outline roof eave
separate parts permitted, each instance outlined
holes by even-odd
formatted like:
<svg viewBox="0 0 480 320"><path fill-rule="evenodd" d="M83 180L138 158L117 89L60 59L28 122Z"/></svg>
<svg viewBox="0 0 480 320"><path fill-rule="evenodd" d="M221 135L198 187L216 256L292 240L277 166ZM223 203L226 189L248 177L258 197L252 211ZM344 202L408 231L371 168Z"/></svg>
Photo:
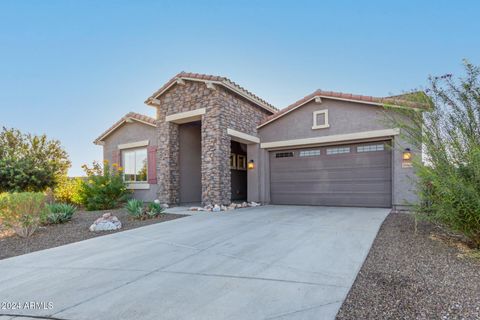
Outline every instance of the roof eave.
<svg viewBox="0 0 480 320"><path fill-rule="evenodd" d="M181 79L183 80L201 82L206 83L210 83L220 85L232 91L273 114L279 111L277 109L259 100L247 94L233 85L232 85L227 81L210 80L200 79L189 77L179 77L177 76L171 80L169 85L156 92L145 101L148 106L157 107L161 105L158 103L154 103L155 100L158 100L158 97L162 95L172 87L177 84L177 80Z"/></svg>
<svg viewBox="0 0 480 320"><path fill-rule="evenodd" d="M425 109L413 107L397 105L398 104L389 104L388 102L382 103L383 102L369 101L352 99L336 97L326 95L318 94L315 95L291 109L280 115L269 120L264 123L260 124L257 128L258 129L270 123L275 121L293 111L308 103L317 98L321 98L337 100L351 102L359 103L385 107L396 108L409 109L417 111L425 111Z"/></svg>

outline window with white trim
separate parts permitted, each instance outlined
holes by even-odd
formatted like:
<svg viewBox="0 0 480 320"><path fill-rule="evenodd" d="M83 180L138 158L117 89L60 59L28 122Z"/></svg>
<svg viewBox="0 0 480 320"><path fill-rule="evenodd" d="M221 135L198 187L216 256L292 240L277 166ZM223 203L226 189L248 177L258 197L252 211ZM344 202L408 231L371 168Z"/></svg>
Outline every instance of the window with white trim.
<svg viewBox="0 0 480 320"><path fill-rule="evenodd" d="M299 152L299 156L302 157L316 156L320 156L320 150L318 149L314 150L303 150Z"/></svg>
<svg viewBox="0 0 480 320"><path fill-rule="evenodd" d="M329 126L328 113L328 109L323 109L325 110L318 110L313 112L313 124L312 129L317 129L328 128Z"/></svg>
<svg viewBox="0 0 480 320"><path fill-rule="evenodd" d="M327 148L326 150L326 154L328 155L332 155L341 154L350 153L350 147L336 147L334 148Z"/></svg>
<svg viewBox="0 0 480 320"><path fill-rule="evenodd" d="M147 182L147 173L148 169L147 156L147 148L139 148L137 149L122 150L122 165L124 169L124 180L127 182Z"/></svg>
<svg viewBox="0 0 480 320"><path fill-rule="evenodd" d="M357 146L357 152L359 153L368 152L383 151L384 149L384 144L374 144L372 145L367 145Z"/></svg>

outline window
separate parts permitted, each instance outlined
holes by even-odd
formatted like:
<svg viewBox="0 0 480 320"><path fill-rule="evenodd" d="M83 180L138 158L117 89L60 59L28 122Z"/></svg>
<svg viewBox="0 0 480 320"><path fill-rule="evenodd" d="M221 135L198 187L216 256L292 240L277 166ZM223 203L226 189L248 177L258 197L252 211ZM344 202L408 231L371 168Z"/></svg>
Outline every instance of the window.
<svg viewBox="0 0 480 320"><path fill-rule="evenodd" d="M376 144L374 145L368 145L358 146L357 148L357 152L362 153L362 152L366 152L383 151L384 149L384 144Z"/></svg>
<svg viewBox="0 0 480 320"><path fill-rule="evenodd" d="M237 155L233 153L231 153L230 158L230 169L234 169L238 168L236 166L237 160L236 162L237 158Z"/></svg>
<svg viewBox="0 0 480 320"><path fill-rule="evenodd" d="M313 113L313 124L312 129L318 129L327 128L329 127L328 114L328 109L323 109L325 110L321 110L315 111Z"/></svg>
<svg viewBox="0 0 480 320"><path fill-rule="evenodd" d="M125 181L130 182L147 182L147 148L139 148L141 149L126 150L122 150L122 162L124 169L124 177Z"/></svg>
<svg viewBox="0 0 480 320"><path fill-rule="evenodd" d="M278 158L293 157L293 152L279 152L281 153L277 153L276 152L275 157Z"/></svg>
<svg viewBox="0 0 480 320"><path fill-rule="evenodd" d="M301 157L316 156L320 156L320 150L302 150L304 151L300 151L299 156Z"/></svg>
<svg viewBox="0 0 480 320"><path fill-rule="evenodd" d="M237 155L237 169L240 170L246 170L246 156L244 155Z"/></svg>
<svg viewBox="0 0 480 320"><path fill-rule="evenodd" d="M351 152L350 151L350 147L337 147L335 148L327 148L326 150L326 154L329 155L343 154Z"/></svg>

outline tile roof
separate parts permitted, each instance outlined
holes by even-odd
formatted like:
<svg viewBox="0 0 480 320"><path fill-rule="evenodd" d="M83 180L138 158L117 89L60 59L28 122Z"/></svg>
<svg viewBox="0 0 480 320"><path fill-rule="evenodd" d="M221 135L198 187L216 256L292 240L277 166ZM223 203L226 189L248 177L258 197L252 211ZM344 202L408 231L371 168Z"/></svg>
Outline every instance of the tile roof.
<svg viewBox="0 0 480 320"><path fill-rule="evenodd" d="M277 112L278 109L266 101L234 82L227 78L222 76L218 76L195 73L190 73L182 71L172 78L146 100L145 103L148 104L162 94L172 86L178 79L189 80L209 81L217 83L222 85L230 89L241 93L255 103L273 113Z"/></svg>
<svg viewBox="0 0 480 320"><path fill-rule="evenodd" d="M316 97L320 97L357 102L371 104L395 106L398 107L408 107L416 109L427 109L431 106L428 102L428 98L423 91L419 91L405 94L383 97L377 97L330 91L325 91L320 89L306 96L274 114L267 117L259 126L260 127L277 119L289 112L308 102Z"/></svg>
<svg viewBox="0 0 480 320"><path fill-rule="evenodd" d="M156 119L153 118L148 116L133 112L129 112L109 128L100 135L93 143L98 144L112 132L123 123L130 119L138 120L138 121L155 126L156 126Z"/></svg>

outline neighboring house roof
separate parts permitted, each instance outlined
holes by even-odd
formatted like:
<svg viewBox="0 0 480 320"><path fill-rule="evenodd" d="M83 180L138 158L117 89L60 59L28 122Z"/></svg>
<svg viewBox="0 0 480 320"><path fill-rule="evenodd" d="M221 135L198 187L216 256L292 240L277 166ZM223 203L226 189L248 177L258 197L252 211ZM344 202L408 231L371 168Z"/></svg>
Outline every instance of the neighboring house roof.
<svg viewBox="0 0 480 320"><path fill-rule="evenodd" d="M198 81L220 85L236 93L257 105L272 113L276 113L279 110L264 100L232 81L225 77L194 73L181 72L171 79L151 96L145 101L146 104L152 106L158 106L155 100L173 86L177 84L183 80L192 81Z"/></svg>
<svg viewBox="0 0 480 320"><path fill-rule="evenodd" d="M148 125L155 127L156 127L156 121L154 118L144 115L132 112L129 112L118 121L112 126L99 136L94 142L96 144L101 144L102 141L109 135L117 129L126 122L130 122L135 121L143 124Z"/></svg>
<svg viewBox="0 0 480 320"><path fill-rule="evenodd" d="M319 89L272 115L267 117L258 127L259 128L278 119L279 118L317 98L325 98L373 105L403 108L410 108L418 110L427 110L432 106L428 97L423 91L412 92L406 94L384 97L376 97L329 91L324 91Z"/></svg>

